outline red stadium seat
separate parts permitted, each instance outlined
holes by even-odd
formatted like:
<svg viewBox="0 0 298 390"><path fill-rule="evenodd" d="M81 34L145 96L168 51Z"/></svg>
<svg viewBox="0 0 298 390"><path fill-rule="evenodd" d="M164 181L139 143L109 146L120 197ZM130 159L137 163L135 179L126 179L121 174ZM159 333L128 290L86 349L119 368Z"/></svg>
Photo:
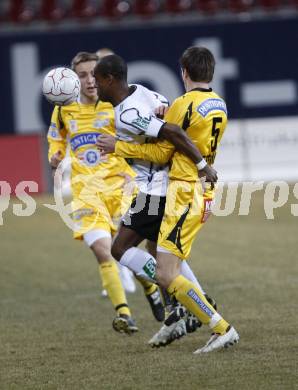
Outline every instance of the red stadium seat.
<svg viewBox="0 0 298 390"><path fill-rule="evenodd" d="M40 17L45 20L50 21L57 21L61 20L64 16L66 11L62 9L59 5L57 1L58 0L44 0L41 2L40 13Z"/></svg>
<svg viewBox="0 0 298 390"><path fill-rule="evenodd" d="M101 13L103 16L111 18L120 18L130 13L131 11L131 2L128 0L103 0L102 2Z"/></svg>
<svg viewBox="0 0 298 390"><path fill-rule="evenodd" d="M273 9L277 8L281 6L282 1L278 0L259 0L259 5L264 8L269 9Z"/></svg>
<svg viewBox="0 0 298 390"><path fill-rule="evenodd" d="M149 17L153 16L160 10L161 4L159 0L135 0L134 8L134 12L140 16Z"/></svg>
<svg viewBox="0 0 298 390"><path fill-rule="evenodd" d="M245 12L250 10L254 7L255 3L255 0L227 0L227 4L226 5L228 10L229 10L232 12Z"/></svg>
<svg viewBox="0 0 298 390"><path fill-rule="evenodd" d="M73 16L80 18L88 18L93 17L97 14L97 10L95 6L88 0L73 0L73 1L70 13L72 17Z"/></svg>
<svg viewBox="0 0 298 390"><path fill-rule="evenodd" d="M31 21L34 17L34 9L24 0L10 0L8 13L8 17L10 21L15 22L26 23Z"/></svg>
<svg viewBox="0 0 298 390"><path fill-rule="evenodd" d="M192 6L192 0L166 0L165 5L165 9L167 12L176 13L185 12L191 10Z"/></svg>
<svg viewBox="0 0 298 390"><path fill-rule="evenodd" d="M221 10L222 6L222 4L221 0L196 0L196 6L198 10L207 13L215 13Z"/></svg>

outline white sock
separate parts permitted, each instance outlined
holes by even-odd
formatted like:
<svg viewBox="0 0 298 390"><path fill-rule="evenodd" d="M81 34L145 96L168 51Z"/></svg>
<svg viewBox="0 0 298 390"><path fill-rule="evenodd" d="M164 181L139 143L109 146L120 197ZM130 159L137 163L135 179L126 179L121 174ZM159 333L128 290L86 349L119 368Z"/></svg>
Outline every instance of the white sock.
<svg viewBox="0 0 298 390"><path fill-rule="evenodd" d="M156 266L156 259L147 252L136 247L132 247L126 251L123 255L120 260L120 264L124 265L134 272L138 276L142 277L145 279L150 281L155 282Z"/></svg>
<svg viewBox="0 0 298 390"><path fill-rule="evenodd" d="M134 279L134 275L131 270L127 267L122 265L118 262L117 263L119 269L119 273L121 280L123 286L126 292L133 293L136 291L136 285Z"/></svg>
<svg viewBox="0 0 298 390"><path fill-rule="evenodd" d="M187 262L188 261L183 260L182 262L181 260L181 274L187 279L196 285L196 286L201 292L201 293L205 295L205 292L199 282L192 270Z"/></svg>
<svg viewBox="0 0 298 390"><path fill-rule="evenodd" d="M136 247L132 247L126 251L123 255L120 260L120 264L126 266L131 270L137 275L145 279L156 283L156 261L154 257L147 252L143 250ZM186 261L181 261L181 274L196 285L197 288L204 294L206 294L190 267Z"/></svg>

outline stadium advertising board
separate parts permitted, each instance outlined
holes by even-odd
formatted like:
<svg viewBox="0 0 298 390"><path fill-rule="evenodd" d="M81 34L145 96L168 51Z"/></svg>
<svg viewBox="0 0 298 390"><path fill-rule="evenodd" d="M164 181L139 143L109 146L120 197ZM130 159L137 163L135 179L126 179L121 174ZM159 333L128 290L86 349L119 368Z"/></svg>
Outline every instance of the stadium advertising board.
<svg viewBox="0 0 298 390"><path fill-rule="evenodd" d="M217 67L213 88L226 99L230 118L230 130L225 135L218 167L225 166L223 179L254 179L260 176L266 180L279 177L280 172L287 179L294 179L298 177L296 151L298 146L297 107L298 57L292 49L292 36L298 33L298 20L294 19L255 21L240 23L197 23L144 27L123 27L77 31L62 31L26 32L0 35L1 46L3 55L7 60L0 63L3 79L0 94L2 113L0 120L0 133L32 134L45 132L49 122L51 107L41 96L40 90L42 79L49 69L58 65L67 65L76 52L81 50L94 51L103 46L111 48L125 58L129 65L129 78L131 82L140 82L167 96L171 101L183 92L178 59L184 49L191 45L205 45L211 49L216 57ZM282 172L270 164L282 162Z"/></svg>

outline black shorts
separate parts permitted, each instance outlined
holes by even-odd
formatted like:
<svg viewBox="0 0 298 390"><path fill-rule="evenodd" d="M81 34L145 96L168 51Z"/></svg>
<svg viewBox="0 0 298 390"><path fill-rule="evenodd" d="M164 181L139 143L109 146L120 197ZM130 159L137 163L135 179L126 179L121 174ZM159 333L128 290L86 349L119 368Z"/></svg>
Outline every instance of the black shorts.
<svg viewBox="0 0 298 390"><path fill-rule="evenodd" d="M145 239L157 242L161 223L163 218L166 200L166 196L159 196L151 195L140 192L133 201L127 213L123 216L121 224L126 227L133 230Z"/></svg>

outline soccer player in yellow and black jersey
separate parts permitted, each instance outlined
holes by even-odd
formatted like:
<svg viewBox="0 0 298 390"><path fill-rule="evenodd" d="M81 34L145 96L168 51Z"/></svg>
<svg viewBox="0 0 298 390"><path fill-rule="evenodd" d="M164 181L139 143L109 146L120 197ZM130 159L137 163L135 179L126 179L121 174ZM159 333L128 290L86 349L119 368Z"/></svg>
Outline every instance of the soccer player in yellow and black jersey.
<svg viewBox="0 0 298 390"><path fill-rule="evenodd" d="M74 222L74 238L84 240L94 253L99 264L99 273L104 287L117 313L116 317L113 322L114 329L121 332L131 333L137 331L137 327L131 317L124 290L120 279L118 267L111 255L111 248L112 236L116 233L118 220L128 207L131 197L124 194L123 189L128 178L132 178L136 175L123 158L112 155L103 158L95 146L96 138L102 134L115 134L114 125L114 113L113 108L109 103L97 102L97 91L94 84L93 70L98 58L96 54L84 52L79 52L72 62L72 68L79 76L81 83L81 91L80 102L75 102L67 106L54 108L48 133L49 151L49 160L52 168L56 169L60 162L65 156L68 145L71 162L71 186L73 199L72 204L72 218ZM153 283L143 282L144 289L155 316L161 315L162 306L154 307L154 302L149 299L152 293L156 293L157 288Z"/></svg>
<svg viewBox="0 0 298 390"><path fill-rule="evenodd" d="M212 81L215 65L214 57L208 49L200 47L191 47L184 52L181 58L182 75L186 91L184 95L176 99L166 114L165 119L166 123L173 123L180 126L200 151L204 158L197 166L186 155L174 150L174 146L165 141L154 144L133 145L128 143L117 141L115 147L116 153L125 157L146 159L158 163L164 163L170 159L169 183L164 216L160 228L158 240L156 278L159 284L163 287L179 301L203 323L209 325L212 330L212 337L203 348L198 349L194 353L203 353L238 343L239 337L235 329L229 325L206 299L200 290L190 281L180 274L180 260L184 260L189 256L192 244L196 235L210 214L214 191L213 186L198 180L198 171L207 164L213 165L216 156L216 152L227 123L227 111L225 102L208 85ZM157 341L163 331L164 326L150 341L151 345L158 345ZM163 136L161 130L158 136Z"/></svg>

